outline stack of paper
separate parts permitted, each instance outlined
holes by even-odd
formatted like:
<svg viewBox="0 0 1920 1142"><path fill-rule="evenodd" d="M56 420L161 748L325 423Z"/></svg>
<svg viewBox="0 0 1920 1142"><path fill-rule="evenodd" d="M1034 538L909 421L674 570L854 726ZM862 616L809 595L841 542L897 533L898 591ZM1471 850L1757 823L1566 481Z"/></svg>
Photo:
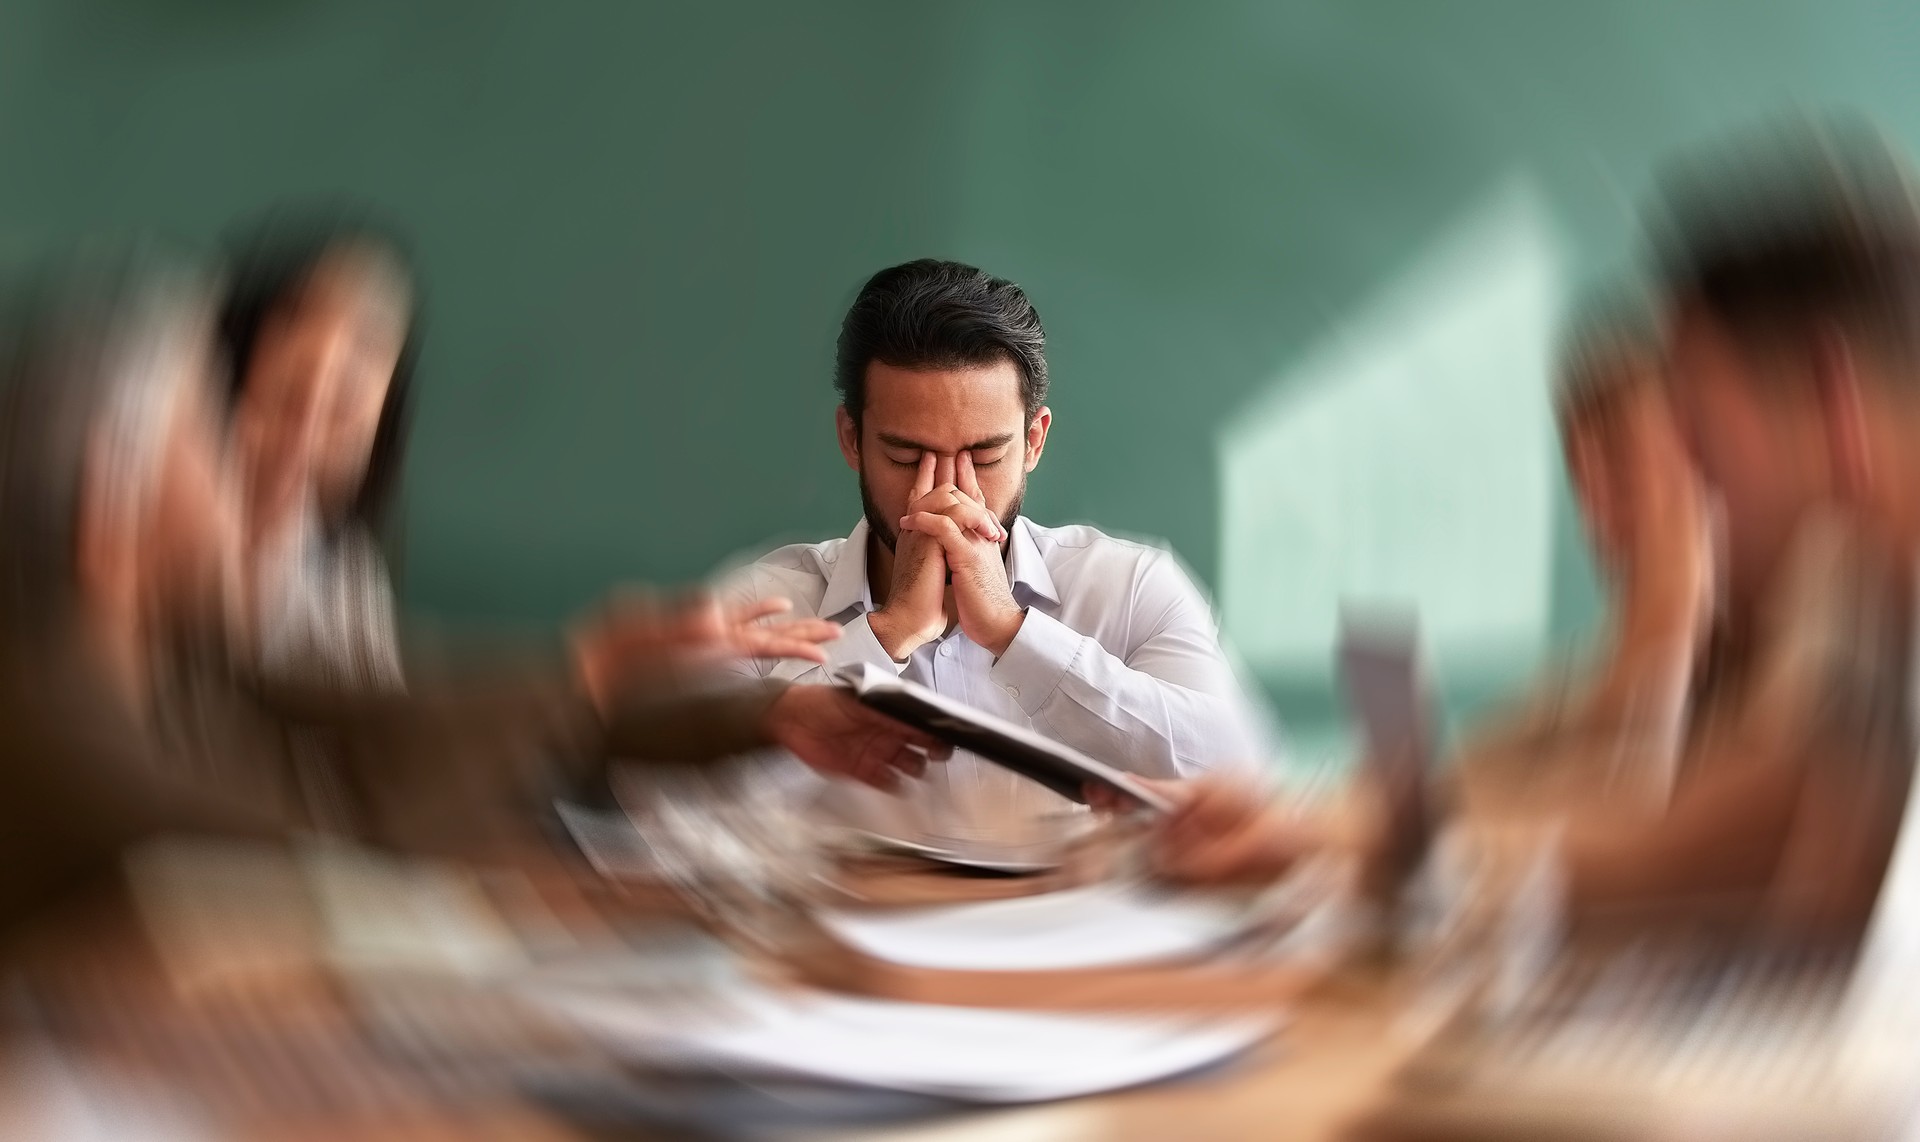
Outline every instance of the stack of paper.
<svg viewBox="0 0 1920 1142"><path fill-rule="evenodd" d="M1240 932L1245 909L1235 902L1197 895L1168 895L1137 886L1108 884L1009 900L882 911L839 910L821 917L829 930L857 949L875 958L906 966L951 970L1065 970L1153 962L1203 956Z"/></svg>
<svg viewBox="0 0 1920 1142"><path fill-rule="evenodd" d="M903 1091L977 1102L1020 1103L1099 1093L1183 1074L1231 1058L1267 1037L1276 1027L1273 1015L1206 1020L1044 1014L890 1002L808 993L789 993L743 984L720 1006L692 1009L679 1005L660 1006L596 991L548 991L542 999L623 1058L656 1068L826 1082Z"/></svg>
<svg viewBox="0 0 1920 1142"><path fill-rule="evenodd" d="M1026 1102L1091 1094L1170 1077L1230 1058L1270 1035L1280 1018L1274 1013L1200 1018L1157 1015L1057 1014L918 1004L771 989L738 977L699 996L544 982L523 989L537 1001L569 1018L623 1059L666 1071L728 1074L747 1080L800 1080L981 1102ZM940 969L1056 970L1166 961L1206 954L1241 931L1242 907L1208 898L1163 896L1136 886L1102 885L1037 897L886 912L840 911L822 917L829 930L868 954L902 964Z"/></svg>

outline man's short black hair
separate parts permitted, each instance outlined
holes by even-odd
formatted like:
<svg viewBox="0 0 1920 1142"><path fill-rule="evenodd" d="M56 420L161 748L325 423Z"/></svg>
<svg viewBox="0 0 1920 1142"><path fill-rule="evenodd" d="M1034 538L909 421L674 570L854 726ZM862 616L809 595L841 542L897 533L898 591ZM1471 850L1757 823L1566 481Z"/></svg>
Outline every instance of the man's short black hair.
<svg viewBox="0 0 1920 1142"><path fill-rule="evenodd" d="M1670 302L1700 309L1742 337L1790 336L1819 321L1832 321L1893 346L1911 349L1920 330L1920 214L1905 163L1883 136L1862 122L1828 121L1792 124L1669 169L1661 185L1661 201L1653 214L1660 286Z"/></svg>
<svg viewBox="0 0 1920 1142"><path fill-rule="evenodd" d="M1044 331L1035 308L1018 285L959 262L922 259L887 268L869 278L844 318L838 340L835 384L844 407L858 425L864 410L866 371L873 361L904 369L935 369L991 365L1007 359L1019 370L1023 402L1029 420L1044 405L1048 383Z"/></svg>

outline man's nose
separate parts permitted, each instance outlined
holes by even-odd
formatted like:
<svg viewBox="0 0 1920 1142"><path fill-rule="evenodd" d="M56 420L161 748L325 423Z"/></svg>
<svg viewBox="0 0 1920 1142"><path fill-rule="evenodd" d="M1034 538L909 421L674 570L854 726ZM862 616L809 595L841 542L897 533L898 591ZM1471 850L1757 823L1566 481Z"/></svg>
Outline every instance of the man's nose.
<svg viewBox="0 0 1920 1142"><path fill-rule="evenodd" d="M934 474L934 483L936 487L957 483L957 454L938 453L936 457L936 462Z"/></svg>

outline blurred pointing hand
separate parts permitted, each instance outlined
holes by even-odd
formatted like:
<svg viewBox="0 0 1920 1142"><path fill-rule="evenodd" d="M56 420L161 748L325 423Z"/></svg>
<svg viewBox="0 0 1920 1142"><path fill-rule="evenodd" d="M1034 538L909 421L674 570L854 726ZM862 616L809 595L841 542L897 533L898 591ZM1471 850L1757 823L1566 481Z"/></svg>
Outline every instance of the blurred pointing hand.
<svg viewBox="0 0 1920 1142"><path fill-rule="evenodd" d="M788 599L775 598L734 606L724 605L710 595L668 603L641 596L616 598L578 628L573 640L574 662L582 684L597 707L605 711L611 693L645 680L736 658L776 659L791 658L819 663L826 660L821 645L840 636L839 625L815 618L770 623L764 620L792 609Z"/></svg>

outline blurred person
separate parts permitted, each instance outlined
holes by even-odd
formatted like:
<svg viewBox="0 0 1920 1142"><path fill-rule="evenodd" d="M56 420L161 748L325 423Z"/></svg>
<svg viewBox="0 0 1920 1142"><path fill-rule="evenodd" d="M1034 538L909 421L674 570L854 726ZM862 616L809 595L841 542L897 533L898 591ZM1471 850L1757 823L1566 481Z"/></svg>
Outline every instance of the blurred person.
<svg viewBox="0 0 1920 1142"><path fill-rule="evenodd" d="M398 240L356 217L338 212L297 218L277 214L236 245L230 287L220 315L220 334L230 365L231 435L245 507L242 517L243 605L251 625L245 636L268 696L323 722L362 716L382 705L354 692L405 690L402 644L384 552L404 458L417 339L414 289ZM596 620L617 632L627 659L643 654L656 664L644 690L675 692L698 660L737 654L814 653L810 644L837 632L823 623L762 623L783 607L778 599L730 610L706 599L674 604L628 598ZM339 744L305 731L294 736L304 784L320 789L336 785ZM422 638L407 639L419 689L450 690L447 668L421 660ZM704 756L698 740L677 747ZM684 724L667 736L683 739L690 731ZM643 703L659 710L658 692Z"/></svg>
<svg viewBox="0 0 1920 1142"><path fill-rule="evenodd" d="M1605 308L1584 319L1564 351L1555 412L1569 478L1605 597L1598 651L1582 665L1549 669L1525 701L1464 734L1455 756L1467 800L1478 805L1537 806L1544 802L1613 798L1657 808L1670 796L1715 605L1707 498L1677 431L1659 370L1658 346L1615 308Z"/></svg>
<svg viewBox="0 0 1920 1142"><path fill-rule="evenodd" d="M227 603L242 551L238 504L213 413L210 313L204 289L191 278L138 263L73 276L28 313L10 343L0 435L0 837L0 924L16 918L65 888L110 868L126 846L155 833L187 830L272 837L313 819L285 746L293 726L319 726L337 735L371 839L403 846L486 832L492 811L526 813L609 752L692 760L776 743L826 771L889 785L898 770L917 771L937 745L825 687L773 687L704 700L657 689L659 657L692 653L820 653L815 643L711 606L688 613L623 608L582 630L564 667L532 664L482 685L299 709L232 673L210 677L190 648L232 620Z"/></svg>
<svg viewBox="0 0 1920 1142"><path fill-rule="evenodd" d="M330 683L341 689L402 689L401 641L383 545L394 538L390 533L408 436L417 340L412 279L396 239L347 215L325 215L302 221L275 217L238 244L217 326L227 366L229 435L241 496L240 567L244 633L262 674L293 682ZM744 619L705 601L678 608L633 597L607 613L630 636L696 647L709 638L734 649L800 645L832 632L819 623L772 626L756 622L781 609L772 599Z"/></svg>
<svg viewBox="0 0 1920 1142"><path fill-rule="evenodd" d="M1022 513L1028 477L1039 466L1052 424L1044 330L1032 304L1018 285L957 262L923 259L884 269L867 279L843 320L836 349L837 435L841 456L857 478L863 517L846 538L782 547L726 578L722 591L737 601L790 597L800 613L843 625L821 670L870 664L1037 731L1127 771L1167 778L1249 767L1262 755L1261 734L1221 646L1209 605L1167 550L1110 537L1089 525L1043 527ZM850 823L896 838L926 834L1005 842L1031 835L1034 822L1070 808L1065 800L985 763L960 758L901 805L839 795L832 809ZM748 665L751 675L798 673L802 665Z"/></svg>
<svg viewBox="0 0 1920 1142"><path fill-rule="evenodd" d="M352 218L331 217L300 224L276 218L237 244L218 327L229 366L232 437L245 499L243 543L251 573L245 584L256 651L268 671L315 673L359 685L393 689L402 683L393 596L384 552L406 445L416 338L412 277L396 242Z"/></svg>
<svg viewBox="0 0 1920 1142"><path fill-rule="evenodd" d="M1699 743L1698 776L1670 819L1641 837L1594 838L1572 864L1575 886L1593 895L1756 887L1810 921L1862 921L1897 830L1911 756L1911 617L1916 555L1920 555L1920 212L1906 162L1875 131L1831 122L1678 168L1667 178L1661 276L1669 317L1668 355L1678 422L1699 470L1726 508L1726 666L1747 697L1723 732Z"/></svg>
<svg viewBox="0 0 1920 1142"><path fill-rule="evenodd" d="M273 817L230 788L200 786L150 757L150 730L159 686L154 649L172 626L220 621L221 598L234 567L232 512L211 413L205 315L197 284L182 278L150 280L144 267L111 270L65 286L63 295L23 314L12 339L0 443L0 555L5 562L4 598L0 598L0 737L1 826L0 918L8 919L75 879L101 869L123 846L158 826L265 831Z"/></svg>
<svg viewBox="0 0 1920 1142"><path fill-rule="evenodd" d="M1819 127L1751 153L1708 161L1668 185L1674 215L1660 272L1669 329L1665 349L1678 425L1699 472L1724 505L1727 549L1723 684L1743 694L1719 731L1690 738L1686 774L1666 814L1635 820L1608 813L1574 813L1555 823L1463 824L1488 853L1536 852L1544 831L1554 831L1570 904L1577 910L1709 896L1745 901L1794 932L1856 932L1866 922L1905 809L1914 758L1913 602L1920 524L1920 217L1904 164L1876 135ZM1326 844L1377 849L1380 814L1363 810L1351 829L1321 819L1306 824L1249 791L1224 787L1183 793L1184 804L1158 831L1159 858L1172 876L1201 880L1272 876Z"/></svg>

